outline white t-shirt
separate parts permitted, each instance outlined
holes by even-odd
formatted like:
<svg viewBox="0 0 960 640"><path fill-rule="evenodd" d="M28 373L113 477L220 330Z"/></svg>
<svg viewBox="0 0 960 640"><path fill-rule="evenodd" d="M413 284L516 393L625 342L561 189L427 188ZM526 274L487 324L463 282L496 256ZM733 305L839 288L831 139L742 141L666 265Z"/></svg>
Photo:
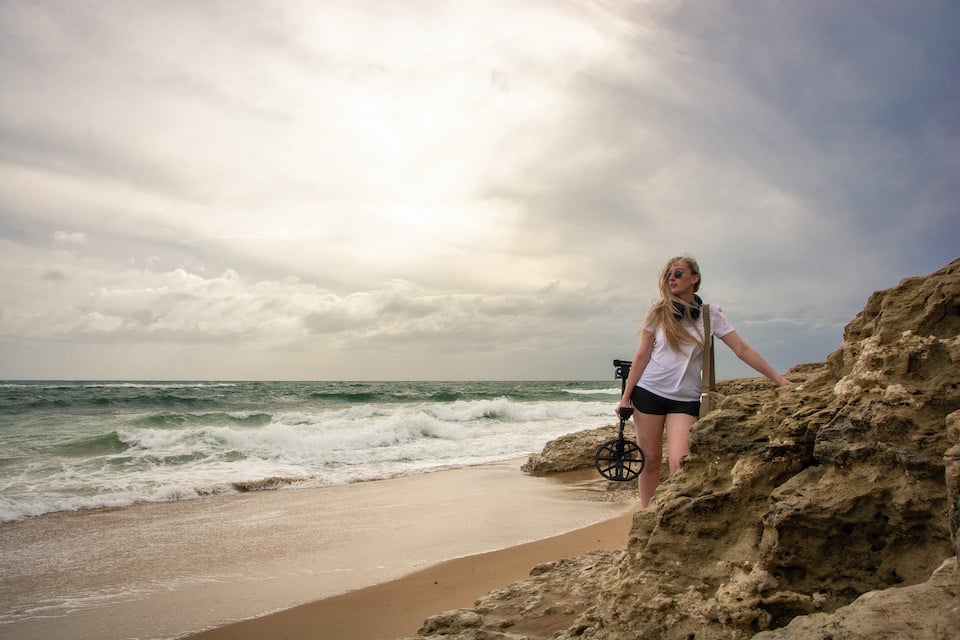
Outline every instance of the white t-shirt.
<svg viewBox="0 0 960 640"><path fill-rule="evenodd" d="M703 322L701 317L696 320L696 328L688 321L684 320L684 326L698 342L681 345L679 350L673 349L667 341L662 328L658 327L654 335L654 344L650 359L643 372L637 385L651 392L668 399L682 401L699 401L703 358ZM721 338L735 330L719 305L710 304L711 332L716 338ZM652 331L654 320L653 313L656 303L648 309L642 325L644 331Z"/></svg>

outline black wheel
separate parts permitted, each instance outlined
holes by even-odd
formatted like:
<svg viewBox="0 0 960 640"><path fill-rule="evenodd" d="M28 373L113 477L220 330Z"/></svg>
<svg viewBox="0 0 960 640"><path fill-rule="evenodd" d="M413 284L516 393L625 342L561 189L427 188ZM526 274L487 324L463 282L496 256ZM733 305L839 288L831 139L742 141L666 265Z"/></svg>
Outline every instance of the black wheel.
<svg viewBox="0 0 960 640"><path fill-rule="evenodd" d="M629 481L637 478L644 468L645 464L645 457L642 451L636 443L630 440L619 438L605 443L598 448L595 457L595 465L598 471L604 478L614 481Z"/></svg>

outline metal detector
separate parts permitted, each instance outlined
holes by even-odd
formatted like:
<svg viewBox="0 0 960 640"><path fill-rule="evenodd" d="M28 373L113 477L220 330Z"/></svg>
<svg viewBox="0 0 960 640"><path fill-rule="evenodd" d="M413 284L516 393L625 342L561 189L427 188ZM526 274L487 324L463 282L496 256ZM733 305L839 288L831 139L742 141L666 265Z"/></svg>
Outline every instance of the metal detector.
<svg viewBox="0 0 960 640"><path fill-rule="evenodd" d="M629 407L620 407L619 412L619 437L606 442L599 447L595 456L595 465L599 473L605 478L612 481L629 481L637 478L645 466L645 457L643 452L635 442L624 437L625 422L632 417L634 409ZM630 361L614 360L615 378L622 380L621 393L625 390L626 383L631 365Z"/></svg>

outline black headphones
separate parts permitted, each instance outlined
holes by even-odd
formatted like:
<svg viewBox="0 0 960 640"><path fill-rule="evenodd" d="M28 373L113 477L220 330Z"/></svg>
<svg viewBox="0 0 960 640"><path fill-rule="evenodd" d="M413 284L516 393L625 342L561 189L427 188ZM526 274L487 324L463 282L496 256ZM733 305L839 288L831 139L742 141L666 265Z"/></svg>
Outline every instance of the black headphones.
<svg viewBox="0 0 960 640"><path fill-rule="evenodd" d="M677 301L673 301L673 304L675 311L674 315L678 320L683 318L686 314L688 309L692 321L696 321L700 316L703 301L696 293L694 296L695 304L688 306Z"/></svg>

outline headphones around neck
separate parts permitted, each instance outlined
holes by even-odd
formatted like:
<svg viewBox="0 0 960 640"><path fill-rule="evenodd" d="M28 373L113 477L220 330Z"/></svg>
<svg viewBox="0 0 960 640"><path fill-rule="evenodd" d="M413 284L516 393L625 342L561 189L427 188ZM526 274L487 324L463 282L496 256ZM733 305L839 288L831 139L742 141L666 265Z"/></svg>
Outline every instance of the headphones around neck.
<svg viewBox="0 0 960 640"><path fill-rule="evenodd" d="M692 321L696 321L700 316L703 301L696 293L694 296L694 304L688 306L678 301L673 301L673 305L675 310L674 316L678 319L682 319L689 309L689 314Z"/></svg>

